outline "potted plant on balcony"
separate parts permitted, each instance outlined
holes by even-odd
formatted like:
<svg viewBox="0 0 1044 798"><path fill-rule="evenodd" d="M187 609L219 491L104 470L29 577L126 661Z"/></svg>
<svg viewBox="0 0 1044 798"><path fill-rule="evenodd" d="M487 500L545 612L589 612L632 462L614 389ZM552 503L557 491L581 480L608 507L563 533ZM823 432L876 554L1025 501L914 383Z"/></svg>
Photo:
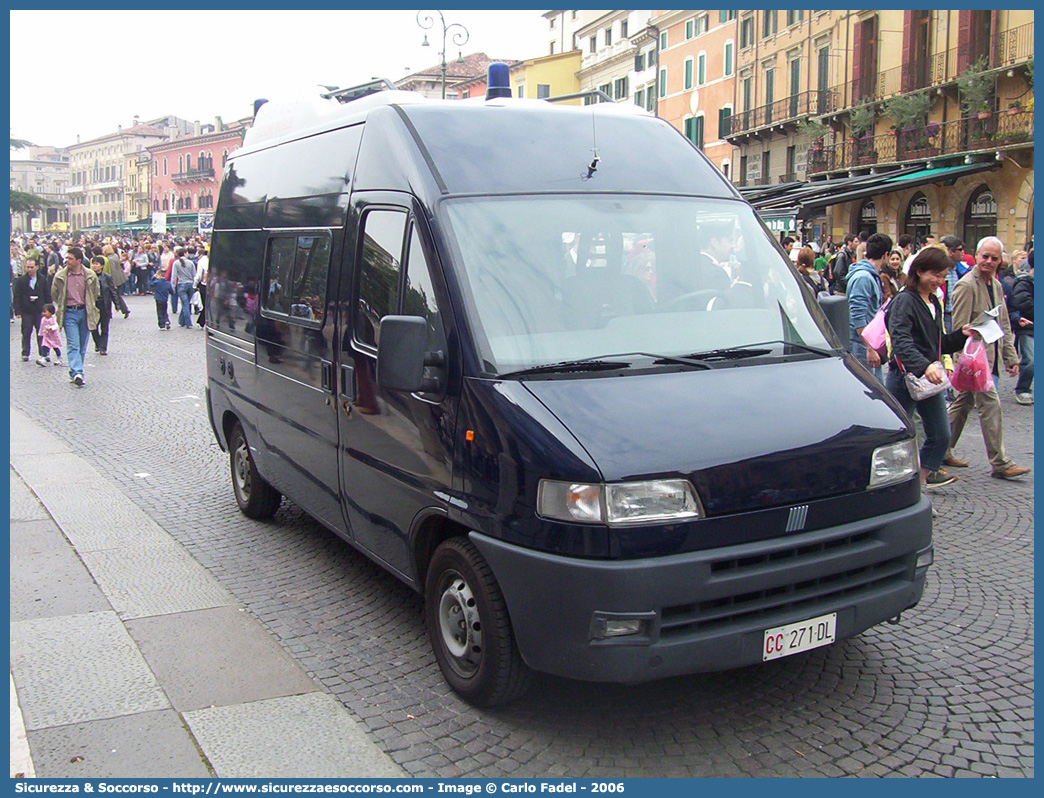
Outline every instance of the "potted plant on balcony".
<svg viewBox="0 0 1044 798"><path fill-rule="evenodd" d="M986 57L981 57L964 72L957 80L961 104L967 118L974 116L980 119L988 119L992 111L992 102L996 94L996 73L988 71L988 62Z"/></svg>
<svg viewBox="0 0 1044 798"><path fill-rule="evenodd" d="M896 134L896 154L898 160L909 160L930 157L934 154L929 144L927 130L927 120L934 101L933 97L927 89L894 96L884 103L884 113L895 121L891 128Z"/></svg>
<svg viewBox="0 0 1044 798"><path fill-rule="evenodd" d="M874 127L877 115L876 108L873 104L867 104L854 108L850 114L849 121L852 133L851 142L857 164L871 164L877 162L877 153L874 147Z"/></svg>
<svg viewBox="0 0 1044 798"><path fill-rule="evenodd" d="M825 138L830 131L829 127L817 119L811 117L800 122L797 127L798 133L807 136L809 142L806 161L810 171L817 171L816 167L822 168L825 163Z"/></svg>

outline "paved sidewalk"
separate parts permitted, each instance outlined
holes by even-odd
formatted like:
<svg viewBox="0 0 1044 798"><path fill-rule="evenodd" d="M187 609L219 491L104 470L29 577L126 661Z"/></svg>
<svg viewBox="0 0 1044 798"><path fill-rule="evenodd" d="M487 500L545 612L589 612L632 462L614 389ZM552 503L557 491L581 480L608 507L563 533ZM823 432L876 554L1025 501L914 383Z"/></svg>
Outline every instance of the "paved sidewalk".
<svg viewBox="0 0 1044 798"><path fill-rule="evenodd" d="M368 739L340 702L324 691L186 550L85 460L19 410L11 409L10 667L11 671L11 774L55 778L84 777L400 777L406 773ZM186 494L186 504L171 506L171 513L193 513Z"/></svg>

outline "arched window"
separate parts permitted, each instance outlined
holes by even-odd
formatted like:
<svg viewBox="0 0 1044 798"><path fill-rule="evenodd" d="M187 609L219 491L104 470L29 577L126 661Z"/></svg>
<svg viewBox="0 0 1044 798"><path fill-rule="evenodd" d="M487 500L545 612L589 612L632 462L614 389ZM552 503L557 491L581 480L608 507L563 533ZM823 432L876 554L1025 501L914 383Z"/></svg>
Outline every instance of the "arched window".
<svg viewBox="0 0 1044 798"><path fill-rule="evenodd" d="M932 223L931 211L927 198L922 192L918 192L911 200L907 208L904 227L904 233L911 236L915 241L920 242L924 240L924 236L931 231Z"/></svg>
<svg viewBox="0 0 1044 798"><path fill-rule="evenodd" d="M857 228L861 233L864 229L870 234L877 233L877 216L876 207L873 199L868 199L862 205L859 210L857 220Z"/></svg>
<svg viewBox="0 0 1044 798"><path fill-rule="evenodd" d="M163 211L168 211L169 209L169 204L168 200L165 196L162 203L163 209Z"/></svg>
<svg viewBox="0 0 1044 798"><path fill-rule="evenodd" d="M969 199L965 212L963 236L966 252L974 253L978 241L987 236L995 236L997 231L997 206L995 198L988 186L982 184L974 191Z"/></svg>
<svg viewBox="0 0 1044 798"><path fill-rule="evenodd" d="M185 168L187 172L192 170L191 158L191 154L187 153L185 156Z"/></svg>

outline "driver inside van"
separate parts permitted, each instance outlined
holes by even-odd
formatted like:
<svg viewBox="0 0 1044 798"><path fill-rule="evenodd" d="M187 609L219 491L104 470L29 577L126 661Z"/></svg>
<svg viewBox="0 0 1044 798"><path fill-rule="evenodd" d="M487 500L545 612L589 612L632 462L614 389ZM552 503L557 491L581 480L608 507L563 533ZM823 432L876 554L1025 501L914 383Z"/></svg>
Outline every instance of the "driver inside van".
<svg viewBox="0 0 1044 798"><path fill-rule="evenodd" d="M732 221L714 221L700 225L699 233L703 243L697 261L696 278L701 289L728 290L732 281L729 271L728 262L735 245L733 226Z"/></svg>

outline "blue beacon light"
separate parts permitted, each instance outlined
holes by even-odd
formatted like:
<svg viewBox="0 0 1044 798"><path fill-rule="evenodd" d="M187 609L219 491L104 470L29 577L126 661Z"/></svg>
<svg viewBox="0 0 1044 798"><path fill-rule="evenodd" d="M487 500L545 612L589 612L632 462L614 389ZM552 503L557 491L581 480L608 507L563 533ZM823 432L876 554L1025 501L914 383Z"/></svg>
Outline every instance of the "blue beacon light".
<svg viewBox="0 0 1044 798"><path fill-rule="evenodd" d="M487 87L486 98L487 100L504 97L512 97L511 93L509 77L509 68L507 64L502 62L494 62L489 65L487 75Z"/></svg>

